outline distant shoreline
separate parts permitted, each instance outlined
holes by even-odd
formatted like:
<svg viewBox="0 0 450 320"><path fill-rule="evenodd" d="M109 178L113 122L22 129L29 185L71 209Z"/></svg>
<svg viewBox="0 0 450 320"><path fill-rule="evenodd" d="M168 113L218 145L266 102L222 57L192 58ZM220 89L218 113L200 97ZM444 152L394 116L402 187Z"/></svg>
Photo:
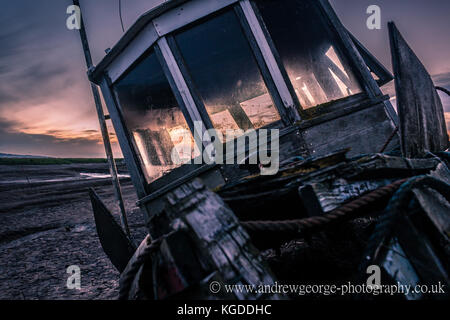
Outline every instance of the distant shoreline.
<svg viewBox="0 0 450 320"><path fill-rule="evenodd" d="M73 164L80 164L101 163L107 163L107 158L23 158L17 157L19 158L0 158L0 165L50 165ZM116 159L116 162L122 163L124 159Z"/></svg>

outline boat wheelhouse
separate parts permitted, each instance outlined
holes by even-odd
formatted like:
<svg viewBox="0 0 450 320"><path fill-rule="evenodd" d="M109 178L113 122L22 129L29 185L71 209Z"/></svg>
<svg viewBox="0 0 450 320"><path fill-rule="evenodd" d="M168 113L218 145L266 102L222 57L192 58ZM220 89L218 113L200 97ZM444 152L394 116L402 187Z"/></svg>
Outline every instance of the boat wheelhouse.
<svg viewBox="0 0 450 320"><path fill-rule="evenodd" d="M392 76L343 26L327 0L175 0L165 2L141 16L97 66L89 71L90 80L100 86L126 162L139 198L139 205L149 218L162 210L161 196L195 177L200 177L208 187L213 188L234 181L250 173L246 168L235 164L193 164L190 160L198 157L205 145L196 145L194 137L203 135L205 130L212 129L222 132L237 130L244 132L263 129L279 129L280 162L295 156L308 157L325 155L337 150L351 148L350 155L379 152L388 140L387 150L398 147L398 135L391 140L397 126L397 116L388 98L381 93L380 86L392 80Z"/></svg>

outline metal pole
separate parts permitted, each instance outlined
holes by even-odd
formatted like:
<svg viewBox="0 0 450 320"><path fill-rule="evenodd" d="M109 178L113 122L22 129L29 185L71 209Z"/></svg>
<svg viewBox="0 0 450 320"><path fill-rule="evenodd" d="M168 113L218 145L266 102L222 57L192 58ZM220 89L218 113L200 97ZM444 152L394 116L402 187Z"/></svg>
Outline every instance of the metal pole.
<svg viewBox="0 0 450 320"><path fill-rule="evenodd" d="M101 132L111 175L116 198L119 204L121 215L121 222L124 229L130 240L131 236L128 224L127 217L120 185L116 164L114 159L108 131L101 101L98 87L91 82L91 87L94 99ZM88 70L92 69L93 64L88 41L82 16L81 14L80 29L80 35ZM81 9L79 2L79 0L73 0L73 4L77 6Z"/></svg>

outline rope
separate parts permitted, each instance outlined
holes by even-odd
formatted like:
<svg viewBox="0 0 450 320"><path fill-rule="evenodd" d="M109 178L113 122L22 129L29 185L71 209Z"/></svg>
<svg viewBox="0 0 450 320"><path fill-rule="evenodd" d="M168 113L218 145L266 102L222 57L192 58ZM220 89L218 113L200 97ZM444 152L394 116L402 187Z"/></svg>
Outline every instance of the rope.
<svg viewBox="0 0 450 320"><path fill-rule="evenodd" d="M124 274L120 278L119 285L120 283L119 296L119 300L127 300L129 295L130 290L133 282L140 268L143 264L149 260L150 256L158 250L163 240L173 234L175 232L171 232L153 241L152 242L149 234L144 240L148 246L137 255L130 267L131 268L126 269Z"/></svg>
<svg viewBox="0 0 450 320"><path fill-rule="evenodd" d="M383 146L380 150L379 153L383 153L388 146L389 144L393 139L399 130L399 129L397 126L391 135Z"/></svg>
<svg viewBox="0 0 450 320"><path fill-rule="evenodd" d="M394 195L388 205L386 209L387 212L401 213L409 205L409 201L405 201L413 196L410 191L415 188L422 186L430 188L441 193L450 203L450 186L443 181L430 176L419 176L411 179L402 185L399 189Z"/></svg>
<svg viewBox="0 0 450 320"><path fill-rule="evenodd" d="M359 209L373 203L386 196L390 195L396 191L408 179L402 179L391 184L380 188L346 204L324 215L295 220L275 221L251 221L241 222L241 224L246 230L257 232L300 232L308 229L324 227L338 220L346 218Z"/></svg>
<svg viewBox="0 0 450 320"><path fill-rule="evenodd" d="M434 88L437 90L439 90L445 93L450 96L450 91L445 88L437 86Z"/></svg>
<svg viewBox="0 0 450 320"><path fill-rule="evenodd" d="M374 232L369 240L365 256L365 263L361 266L361 270L365 270L366 266L370 263L372 257L376 255L376 251L382 241L391 235L398 219L404 212L409 212L409 206L414 195L412 191L415 188L422 186L430 188L442 194L449 203L450 201L450 186L446 183L430 176L419 176L410 179L400 186L396 193L394 194L385 210L386 214L384 214L375 228Z"/></svg>
<svg viewBox="0 0 450 320"><path fill-rule="evenodd" d="M413 195L411 191L419 186L423 186L431 188L439 192L450 202L450 185L438 179L428 176L420 176L409 179L402 179L364 195L324 215L295 220L275 221L251 221L241 222L242 226L249 231L260 232L294 232L296 233L315 228L322 228L332 223L353 217L352 213L389 195L395 192L388 205L382 218L376 228L369 242L368 250L370 254L364 257L368 257L365 261L367 264L381 241L392 231L398 216L407 210ZM171 235L175 232L173 231L153 241L147 236L145 240L148 246L138 254L131 265L120 278L119 300L127 300L133 282L141 266L148 261L151 255L158 250L163 240Z"/></svg>
<svg viewBox="0 0 450 320"><path fill-rule="evenodd" d="M446 166L450 169L450 153L445 151L441 151L436 153L436 156L444 162Z"/></svg>

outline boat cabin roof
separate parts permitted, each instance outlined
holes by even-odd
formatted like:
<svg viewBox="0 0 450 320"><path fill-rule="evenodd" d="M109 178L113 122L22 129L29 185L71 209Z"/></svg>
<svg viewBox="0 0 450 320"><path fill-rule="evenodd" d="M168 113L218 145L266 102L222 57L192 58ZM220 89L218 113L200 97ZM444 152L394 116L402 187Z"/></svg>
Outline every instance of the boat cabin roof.
<svg viewBox="0 0 450 320"><path fill-rule="evenodd" d="M103 71L122 53L124 49L130 45L139 33L155 19L163 15L173 9L188 2L200 2L197 0L159 0L163 2L159 4L141 15L125 33L114 46L100 62L91 73L91 80L96 83L100 81ZM224 2L220 0L208 0L212 2Z"/></svg>
<svg viewBox="0 0 450 320"><path fill-rule="evenodd" d="M142 15L128 30L97 66L88 71L90 80L100 86L125 159L140 198L165 186L196 174L206 166L184 166L200 156L192 141L195 136L204 137L204 131L211 129L221 133L232 130L252 133L261 129L278 129L286 141L298 140L291 149L293 153L324 154L331 146L323 142L325 133L341 139L331 147L354 147L355 152L369 152L359 140L349 141L347 127L339 127L341 123L354 125L352 131L373 129L379 140L385 141L395 115L390 105L386 106L379 85L393 79L388 71L344 28L327 0L171 0L163 3ZM324 131L320 128L321 124L333 119L350 115L373 106L373 124L357 118L334 122L336 128ZM233 136L217 140L226 143L234 143ZM209 141L202 141L198 149L207 147ZM379 125L389 127L384 131L378 129ZM290 152L283 152L283 157L291 156ZM227 171L224 175L228 177L234 174ZM366 113L360 116L368 120Z"/></svg>

